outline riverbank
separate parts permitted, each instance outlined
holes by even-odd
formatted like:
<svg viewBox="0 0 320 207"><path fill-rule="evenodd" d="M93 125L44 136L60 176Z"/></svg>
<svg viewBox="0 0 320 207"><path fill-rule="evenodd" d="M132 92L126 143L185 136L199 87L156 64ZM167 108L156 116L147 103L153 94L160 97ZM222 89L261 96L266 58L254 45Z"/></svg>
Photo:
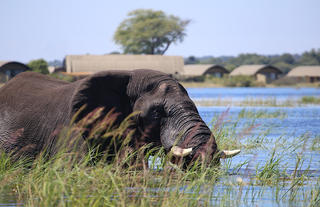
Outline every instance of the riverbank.
<svg viewBox="0 0 320 207"><path fill-rule="evenodd" d="M236 87L240 87L235 84L234 86L227 85L222 83L216 82L207 81L203 82L190 82L180 81L181 84L186 88L218 88L229 87L231 88ZM295 88L305 88L303 87L312 88L320 88L320 83L298 83L300 84L290 85L284 85L266 84L260 84L256 85L242 86L245 87L253 87L280 88L284 88L288 87Z"/></svg>

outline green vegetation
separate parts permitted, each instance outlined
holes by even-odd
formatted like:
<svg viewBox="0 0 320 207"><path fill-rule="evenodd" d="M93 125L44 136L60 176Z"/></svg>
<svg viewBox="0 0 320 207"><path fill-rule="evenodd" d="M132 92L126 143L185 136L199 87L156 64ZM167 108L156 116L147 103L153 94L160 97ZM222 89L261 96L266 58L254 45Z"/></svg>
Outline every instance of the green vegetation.
<svg viewBox="0 0 320 207"><path fill-rule="evenodd" d="M248 98L237 100L239 99L224 98L206 99L194 100L195 104L199 106L245 106L243 107L250 106L254 106L275 107L292 107L309 105L311 104L316 105L320 105L320 99L319 97L309 96L305 96L299 99L294 99L288 98L284 100L277 100L276 97L262 98L246 97Z"/></svg>
<svg viewBox="0 0 320 207"><path fill-rule="evenodd" d="M272 118L276 118L283 119L287 117L287 113L282 111L283 110L276 110L272 112L268 112L267 110L254 110L242 109L239 113L239 118Z"/></svg>
<svg viewBox="0 0 320 207"><path fill-rule="evenodd" d="M306 104L320 104L320 99L319 97L309 96L304 96L303 98L302 96L301 103Z"/></svg>
<svg viewBox="0 0 320 207"><path fill-rule="evenodd" d="M262 98L258 99L259 98L247 98L239 100L235 100L226 98L218 98L214 99L206 99L194 100L195 104L198 106L262 106L267 107L265 106L274 107L285 107L296 106L294 105L299 103L292 101L294 100L289 100L289 99L283 102L277 102L276 98L265 98L267 99Z"/></svg>
<svg viewBox="0 0 320 207"><path fill-rule="evenodd" d="M235 68L241 65L252 64L270 64L281 69L285 74L294 67L301 65L320 65L320 49L314 49L305 52L301 55L285 53L280 55L272 55L246 54L241 54L236 57L231 56L213 57L203 57L205 58L190 56L185 61L186 64L217 64L222 65L226 68L231 71Z"/></svg>
<svg viewBox="0 0 320 207"><path fill-rule="evenodd" d="M50 76L55 78L58 79L69 82L71 82L75 81L75 78L73 76L62 73L53 73L48 75L50 75Z"/></svg>
<svg viewBox="0 0 320 207"><path fill-rule="evenodd" d="M187 25L189 24L190 20L182 20L175 16L171 15L167 15L162 11L147 10L141 9L133 11L128 14L129 18L124 20L119 26L116 31L114 35L114 41L118 44L122 46L125 54L129 53L132 54L164 54L167 50L171 44L184 41L183 40L186 35L185 30Z"/></svg>
<svg viewBox="0 0 320 207"><path fill-rule="evenodd" d="M230 125L225 119L227 113L223 113L212 121L213 130L220 148L233 149L240 146L243 150L242 154L249 155L253 153L252 159L246 160L235 166L232 165L232 158L223 162L220 168L203 166L200 164L185 171L166 163L163 150L152 152L145 148L137 152L125 153L126 146L125 141L111 162L105 162L110 154L100 154L94 149L90 149L88 154L84 155L78 150L70 151L61 150L58 154L49 160L43 154L33 162L24 161L12 162L9 155L0 152L0 195L6 195L0 198L0 204L14 201L27 206L178 206L220 206L259 205L268 201L270 205L301 206L320 206L320 178L313 175L304 164L309 162L303 152L310 150L319 150L318 142L306 143L311 140L306 135L290 141L282 137L273 142L266 140L265 131L249 139L252 141L244 142L244 135L255 127L255 122L248 123L243 133L236 133L237 123ZM128 125L128 120L119 127L112 127L112 116L108 115L111 120L104 125L107 131L102 137L111 137L115 141ZM141 159L148 160L152 163L160 162L158 169L151 164L150 169L141 168L137 165ZM296 157L295 165L292 172L287 170L285 161L288 155ZM267 162L258 162L256 166L252 166L252 162L259 153L264 153ZM101 134L101 125L97 125L91 138L97 138L95 134ZM237 119L239 120L246 116L255 117L262 116L244 112ZM144 150L148 151L146 157L139 157ZM85 126L85 121L76 127ZM69 134L66 130L65 137ZM148 158L152 154L152 159ZM86 123L90 122L87 118Z"/></svg>
<svg viewBox="0 0 320 207"><path fill-rule="evenodd" d="M31 69L32 71L37 72L44 74L49 74L48 65L48 63L43 59L36 59L38 60L33 60L28 63L28 65Z"/></svg>
<svg viewBox="0 0 320 207"><path fill-rule="evenodd" d="M312 150L316 151L320 151L320 136L318 136L314 138L311 145L312 146Z"/></svg>
<svg viewBox="0 0 320 207"><path fill-rule="evenodd" d="M247 76L223 76L222 78L218 78L213 76L208 75L206 76L199 76L186 79L181 82L185 87L264 87L265 85L264 83L256 81L253 77Z"/></svg>
<svg viewBox="0 0 320 207"><path fill-rule="evenodd" d="M259 82L248 76L235 76L231 77L225 76L221 78L217 78L212 76L196 76L198 77L194 77L180 80L180 82L184 87L189 88L206 88L210 87L214 88L225 87L307 87L318 88L320 87L320 83L318 82L311 83L305 82L302 80L298 80L294 78L289 78L287 77L276 80L269 84L266 84L262 82Z"/></svg>
<svg viewBox="0 0 320 207"><path fill-rule="evenodd" d="M258 87L265 86L264 83L259 82L254 79L253 77L247 76L225 76L222 78L218 78L210 76L206 77L205 81L210 82L214 82L221 85L229 87Z"/></svg>

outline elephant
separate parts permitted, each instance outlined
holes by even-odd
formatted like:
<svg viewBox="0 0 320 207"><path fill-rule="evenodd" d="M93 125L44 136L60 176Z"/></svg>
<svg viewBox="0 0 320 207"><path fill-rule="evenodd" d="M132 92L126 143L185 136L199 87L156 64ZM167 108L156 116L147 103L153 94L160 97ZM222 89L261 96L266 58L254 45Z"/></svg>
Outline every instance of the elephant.
<svg viewBox="0 0 320 207"><path fill-rule="evenodd" d="M44 150L52 154L56 151L58 139L64 139L58 135L62 128L69 125L72 120L76 123L98 108L103 108L102 115L104 116L111 110L118 115L114 124L119 124L131 114L136 113L133 119L134 123L132 127L135 131L131 138L130 145L134 150L148 144L154 147L163 147L166 153L171 153L173 157L182 159L189 164L196 159L228 158L238 154L240 150L227 151L218 149L214 136L211 131L201 118L195 105L188 95L187 91L176 79L169 75L158 71L143 69L137 70L120 70L102 71L73 82L67 82L34 72L23 72L12 79L0 88L0 150L12 153L22 152L24 156L35 157ZM85 134L80 138L86 140ZM77 118L73 120L76 113Z"/></svg>

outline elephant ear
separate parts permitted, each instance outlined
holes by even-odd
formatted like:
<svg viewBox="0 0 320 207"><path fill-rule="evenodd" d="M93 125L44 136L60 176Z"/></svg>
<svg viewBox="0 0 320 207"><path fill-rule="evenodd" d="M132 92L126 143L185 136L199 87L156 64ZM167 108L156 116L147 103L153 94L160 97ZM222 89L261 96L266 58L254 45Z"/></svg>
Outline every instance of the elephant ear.
<svg viewBox="0 0 320 207"><path fill-rule="evenodd" d="M108 113L112 108L116 113L120 113L120 116L124 117L131 113L131 109L128 95L127 94L127 86L129 82L131 75L130 71L106 71L104 72L100 72L79 81L74 84L76 84L75 89L72 100L72 113L74 114L81 109L81 112L77 115L76 120L82 119L85 116L92 111L98 108L103 108L104 114Z"/></svg>

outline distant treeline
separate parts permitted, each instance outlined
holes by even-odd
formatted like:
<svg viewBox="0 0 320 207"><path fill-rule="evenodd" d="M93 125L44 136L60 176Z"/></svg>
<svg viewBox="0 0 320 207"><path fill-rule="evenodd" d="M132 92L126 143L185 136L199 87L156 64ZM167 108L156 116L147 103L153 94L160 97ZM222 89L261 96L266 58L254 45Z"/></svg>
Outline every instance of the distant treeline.
<svg viewBox="0 0 320 207"><path fill-rule="evenodd" d="M235 57L234 56L230 56L212 57L214 56L199 57L191 56L185 59L185 64L218 64L223 66L230 71L237 67L241 65L256 64L269 64L277 67L285 73L289 71L293 68L300 65L320 65L320 49L312 49L312 50L305 52L302 54L292 54L286 53L279 55L270 55L248 54L241 54Z"/></svg>

